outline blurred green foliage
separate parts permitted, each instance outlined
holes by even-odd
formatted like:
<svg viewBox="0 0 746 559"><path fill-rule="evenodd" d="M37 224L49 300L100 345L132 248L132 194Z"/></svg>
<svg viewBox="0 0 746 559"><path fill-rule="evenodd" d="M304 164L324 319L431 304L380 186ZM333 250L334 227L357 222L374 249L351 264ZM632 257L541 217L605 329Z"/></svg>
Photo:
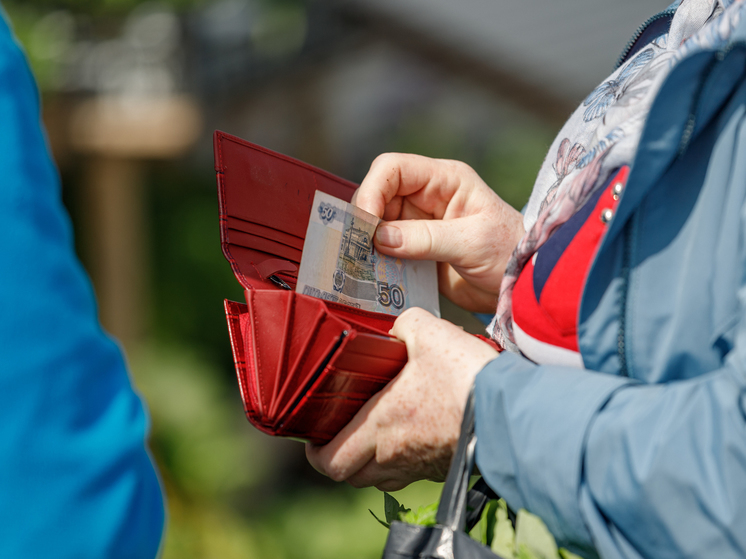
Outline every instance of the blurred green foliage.
<svg viewBox="0 0 746 559"><path fill-rule="evenodd" d="M192 168L165 164L152 170L149 180L150 213L148 221L150 225L151 252L152 296L155 304L150 307L150 321L153 337L163 344L188 346L208 362L213 363L229 375L230 387L234 389L235 378L222 301L226 299L244 301L243 289L236 280L221 250L215 178L210 165L205 173L195 173Z"/></svg>
<svg viewBox="0 0 746 559"><path fill-rule="evenodd" d="M68 55L76 48L75 41L81 39L85 41L110 39L117 34L125 18L139 7L149 9L163 7L180 14L206 6L216 0L9 0L2 3L12 22L15 33L24 47L39 86L42 91L54 91L59 84ZM254 48L268 57L279 57L299 50L305 38L305 0L253 0L261 7L262 17L257 20L256 26L252 31ZM85 32L80 36L81 29Z"/></svg>

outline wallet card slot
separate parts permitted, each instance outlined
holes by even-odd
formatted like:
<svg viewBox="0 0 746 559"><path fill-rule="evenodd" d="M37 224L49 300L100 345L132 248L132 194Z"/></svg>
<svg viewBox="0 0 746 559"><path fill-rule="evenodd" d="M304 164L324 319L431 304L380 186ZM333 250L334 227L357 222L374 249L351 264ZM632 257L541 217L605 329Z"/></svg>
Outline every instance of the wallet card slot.
<svg viewBox="0 0 746 559"><path fill-rule="evenodd" d="M256 335L257 320L255 306L253 299L255 291L251 290L246 290L248 310L248 323L243 333L244 337L244 345L247 350L247 358L250 359L251 367L255 373L253 377L255 384L256 401L261 414L265 415L265 399L266 389L264 383L264 378L263 369L261 365L261 359L257 352L258 346Z"/></svg>
<svg viewBox="0 0 746 559"><path fill-rule="evenodd" d="M227 227L229 231L235 231L247 233L287 245L298 250L302 250L304 243L304 237L298 237L290 233L284 231L231 216L227 216Z"/></svg>
<svg viewBox="0 0 746 559"><path fill-rule="evenodd" d="M270 257L279 257L290 261L299 265L302 254L302 251L287 246L265 238L257 237L247 233L243 233L230 240L229 246L232 253L235 247L240 247L265 253Z"/></svg>
<svg viewBox="0 0 746 559"><path fill-rule="evenodd" d="M258 373L259 395L265 415L271 417L272 402L282 375L284 341L287 334L287 312L292 302L293 292L274 290L247 290L246 295L252 326L252 340L256 365Z"/></svg>
<svg viewBox="0 0 746 559"><path fill-rule="evenodd" d="M244 288L267 290L277 290L281 288L270 281L263 279L259 272L251 263L254 262L261 262L270 258L276 258L275 255L236 245L230 245L227 251L230 257L234 273L236 277ZM278 272L274 274L281 278L293 288L297 282L296 277L292 276L285 272ZM238 261L246 263L241 267L234 263Z"/></svg>
<svg viewBox="0 0 746 559"><path fill-rule="evenodd" d="M325 370L329 362L343 343L348 334L346 330L341 333L339 337L329 350L327 354L319 364L300 391L295 399L289 407L290 410L293 410L310 390Z"/></svg>
<svg viewBox="0 0 746 559"><path fill-rule="evenodd" d="M359 372L330 368L329 372L317 386L307 392L309 399L346 399L367 401L371 396L385 387L391 379Z"/></svg>
<svg viewBox="0 0 746 559"><path fill-rule="evenodd" d="M396 339L389 336L388 331L379 330L361 321L353 319L345 315L344 320L350 323L358 332L373 335L384 337L390 339Z"/></svg>
<svg viewBox="0 0 746 559"><path fill-rule="evenodd" d="M352 337L331 363L332 371L322 385L315 388L315 394L365 394L369 397L397 376L407 361L406 345L399 340L373 335L360 333Z"/></svg>
<svg viewBox="0 0 746 559"><path fill-rule="evenodd" d="M257 396L255 381L257 376L251 349L245 342L246 334L251 331L250 317L247 306L236 302L225 300L224 304L236 371L245 411L247 416L254 424L263 423L261 404Z"/></svg>
<svg viewBox="0 0 746 559"><path fill-rule="evenodd" d="M242 314L238 303L226 299L224 303L234 363L236 370L239 387L245 406L250 407L251 403L248 388L246 385L248 381L247 374L247 367L245 350L243 338L243 330L240 323Z"/></svg>
<svg viewBox="0 0 746 559"><path fill-rule="evenodd" d="M403 363L407 362L407 353L406 344L396 338L389 336L383 336L376 334L359 333L347 346L345 353L375 356Z"/></svg>
<svg viewBox="0 0 746 559"><path fill-rule="evenodd" d="M273 390L271 412L276 408L276 404L279 396L281 384L287 377L287 365L289 349L291 342L291 324L292 326L295 307L296 294L292 292L287 293L289 302L285 310L283 335L281 339L280 350L280 362L278 366Z"/></svg>
<svg viewBox="0 0 746 559"><path fill-rule="evenodd" d="M285 252L292 251L292 253L302 253L302 246L300 249L277 240L248 232L234 229L229 229L228 244L244 246L248 248L256 248L265 252L267 251L259 247L264 246L276 245L279 247L284 247ZM256 244L261 242L261 246Z"/></svg>
<svg viewBox="0 0 746 559"><path fill-rule="evenodd" d="M378 380L385 379L384 383L396 376L406 363L406 359L404 360L394 358L355 352L345 351L335 362L334 366L338 369L353 372L357 374L367 375Z"/></svg>
<svg viewBox="0 0 746 559"><path fill-rule="evenodd" d="M317 444L327 444L351 420L367 400L367 396L360 399L329 396L325 397L318 397L306 395L283 424L276 431L278 435L282 436L299 438Z"/></svg>
<svg viewBox="0 0 746 559"><path fill-rule="evenodd" d="M294 296L295 306L288 332L289 340L287 351L286 365L282 386L273 402L270 415L275 418L278 409L284 400L288 391L292 391L297 383L296 377L300 374L300 368L304 358L308 354L309 349L316 339L316 335L325 316L325 310L321 304L310 305L300 297Z"/></svg>
<svg viewBox="0 0 746 559"><path fill-rule="evenodd" d="M307 385L294 403L283 416L285 420L279 425L278 432L287 436L300 436L321 444L328 442L348 423L371 396L381 390L396 376L406 363L406 347L403 342L382 336L357 333L349 337L344 345L337 348L334 355L321 372L315 375L316 381ZM308 425L314 425L310 431Z"/></svg>
<svg viewBox="0 0 746 559"><path fill-rule="evenodd" d="M373 394L378 392L387 384L364 375L337 370L328 366L318 378L315 384L304 393L278 429L278 434L285 436L294 436L304 438L318 444L324 444L330 441L344 426L348 424Z"/></svg>
<svg viewBox="0 0 746 559"><path fill-rule="evenodd" d="M342 336L343 332L347 332L348 326L333 315L324 314L322 319L316 330L308 340L308 344L301 354L297 365L286 383L283 395L279 398L278 407L279 413L272 415L278 419L284 418L288 412L296 405L299 399L323 370L322 364L326 365L347 335Z"/></svg>
<svg viewBox="0 0 746 559"><path fill-rule="evenodd" d="M339 303L326 301L326 303L332 313L339 316L344 320L353 321L357 324L362 323L366 329L373 330L378 334L388 335L388 331L392 328L397 316L381 313L362 310Z"/></svg>

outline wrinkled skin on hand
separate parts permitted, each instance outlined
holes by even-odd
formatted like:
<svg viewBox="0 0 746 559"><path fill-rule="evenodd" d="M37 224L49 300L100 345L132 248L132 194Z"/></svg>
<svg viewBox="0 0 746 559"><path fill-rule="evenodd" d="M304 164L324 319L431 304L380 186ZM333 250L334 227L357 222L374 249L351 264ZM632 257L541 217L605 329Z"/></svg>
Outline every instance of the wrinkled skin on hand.
<svg viewBox="0 0 746 559"><path fill-rule="evenodd" d="M306 453L309 461L320 472L338 481L346 480L355 487L374 486L382 490L395 491L419 479L442 481L447 473L458 439L467 396L476 375L484 365L496 357L497 353L492 347L447 321L439 319L419 308L411 308L397 318L391 333L407 344L408 363L396 378L364 405L348 425L330 442L323 446L307 444Z"/></svg>
<svg viewBox="0 0 746 559"><path fill-rule="evenodd" d="M384 220L377 230L375 244L381 253L404 258L438 261L439 289L449 299L467 311L494 313L501 280L510 255L524 233L522 215L494 193L468 165L456 161L440 160L409 154L384 154L377 158L353 198L353 203Z"/></svg>

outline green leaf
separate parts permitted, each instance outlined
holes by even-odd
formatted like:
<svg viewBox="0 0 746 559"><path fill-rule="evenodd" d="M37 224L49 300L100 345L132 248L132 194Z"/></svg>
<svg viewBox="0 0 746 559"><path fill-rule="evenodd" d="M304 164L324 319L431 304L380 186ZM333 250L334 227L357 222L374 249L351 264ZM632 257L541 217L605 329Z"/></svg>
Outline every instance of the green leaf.
<svg viewBox="0 0 746 559"><path fill-rule="evenodd" d="M390 529L390 524L384 521L377 517L375 513L370 509L368 509L370 513L379 523L385 527L385 528Z"/></svg>
<svg viewBox="0 0 746 559"><path fill-rule="evenodd" d="M414 512L407 509L405 513L399 516L401 520L409 523L424 526L430 526L435 525L438 505L438 501L426 506L419 506L416 512Z"/></svg>
<svg viewBox="0 0 746 559"><path fill-rule="evenodd" d="M497 504L497 508L495 512L495 520L494 535L491 542L491 549L497 554L506 558L512 558L516 557L516 551L515 532L512 524L509 518L506 502L501 498Z"/></svg>
<svg viewBox="0 0 746 559"><path fill-rule="evenodd" d="M497 500L492 500L486 505L483 515L485 522L483 530L483 538L482 543L487 546L490 546L494 540L495 528L497 521L497 514L498 504Z"/></svg>
<svg viewBox="0 0 746 559"><path fill-rule="evenodd" d="M397 501L398 500L388 493L384 492L384 510L386 521L390 523L396 520L400 520L401 515L408 513L411 509L407 509Z"/></svg>
<svg viewBox="0 0 746 559"><path fill-rule="evenodd" d="M543 521L537 516L532 514L525 510L521 509L518 513L516 523L516 528L515 543L519 553L519 558L523 545L535 556L539 559L560 559L558 549L554 538L547 528Z"/></svg>
<svg viewBox="0 0 746 559"><path fill-rule="evenodd" d="M492 541L494 533L494 528L496 521L497 500L490 500L484 508L478 522L473 526L469 533L472 538L486 546L489 547Z"/></svg>

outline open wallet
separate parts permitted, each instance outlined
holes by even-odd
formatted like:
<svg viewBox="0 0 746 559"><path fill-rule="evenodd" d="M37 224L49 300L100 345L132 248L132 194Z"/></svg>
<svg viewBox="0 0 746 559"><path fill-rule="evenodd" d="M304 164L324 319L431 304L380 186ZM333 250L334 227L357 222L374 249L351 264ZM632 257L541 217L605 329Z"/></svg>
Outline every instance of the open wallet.
<svg viewBox="0 0 746 559"><path fill-rule="evenodd" d="M248 421L265 433L320 443L327 443L349 422L362 405L397 375L407 361L406 345L388 334L396 316L366 311L297 293L294 289L315 191L320 190L346 201L350 200L357 185L299 161L216 130L214 136L215 167L217 176L222 249L237 279L244 288L246 304L225 300L225 307L234 360L241 394Z"/></svg>
<svg viewBox="0 0 746 559"><path fill-rule="evenodd" d="M240 391L248 420L263 432L322 444L331 440L369 399L397 375L407 361L406 345L388 334L396 316L364 310L294 292L315 191L319 190L349 202L357 185L307 164L217 130L214 135L215 166L217 177L222 249L238 281L244 288L246 303L225 300L225 310ZM491 340L477 336L498 349Z"/></svg>

